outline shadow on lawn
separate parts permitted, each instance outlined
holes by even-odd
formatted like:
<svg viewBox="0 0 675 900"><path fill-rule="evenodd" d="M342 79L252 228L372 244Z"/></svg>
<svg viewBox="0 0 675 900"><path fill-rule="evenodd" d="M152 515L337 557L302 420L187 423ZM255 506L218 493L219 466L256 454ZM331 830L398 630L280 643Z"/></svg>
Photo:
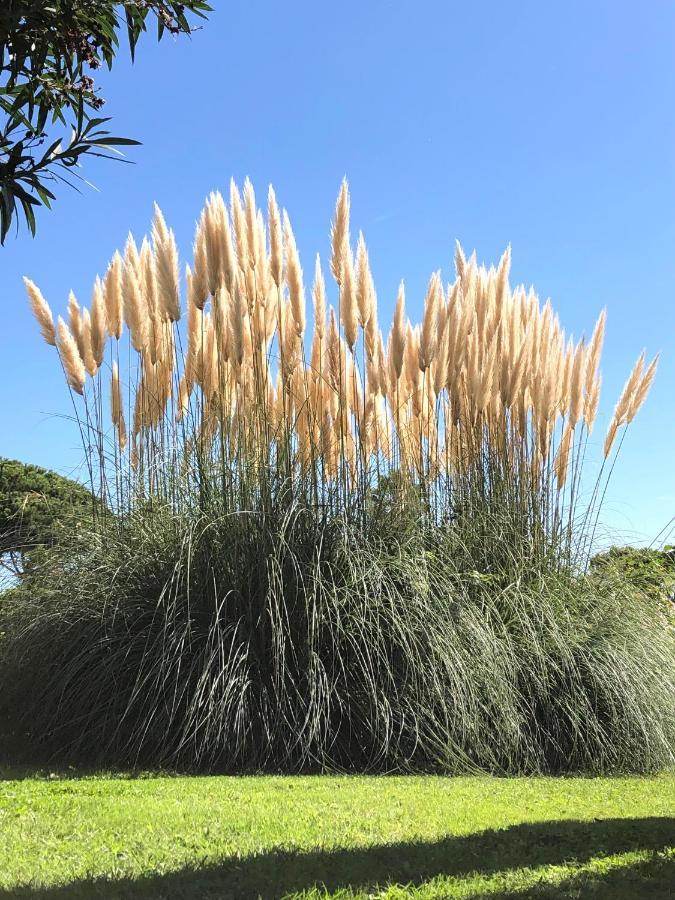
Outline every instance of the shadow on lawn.
<svg viewBox="0 0 675 900"><path fill-rule="evenodd" d="M643 850L652 854L649 859L599 875L578 874L557 887L540 885L533 889L489 894L490 898L593 898L597 900L636 900L675 897L675 853L667 851L675 846L675 818L645 818L525 823L506 828L423 843L403 843L357 848L306 852L270 851L253 857L223 859L220 863L166 874L110 881L82 880L59 888L0 890L0 900L65 900L76 897L115 900L138 898L160 900L274 898L322 886L331 891L348 888L369 893L392 884L417 886L437 876L489 875L525 867L535 868L572 862L583 864L595 857ZM489 895L478 893L472 900Z"/></svg>

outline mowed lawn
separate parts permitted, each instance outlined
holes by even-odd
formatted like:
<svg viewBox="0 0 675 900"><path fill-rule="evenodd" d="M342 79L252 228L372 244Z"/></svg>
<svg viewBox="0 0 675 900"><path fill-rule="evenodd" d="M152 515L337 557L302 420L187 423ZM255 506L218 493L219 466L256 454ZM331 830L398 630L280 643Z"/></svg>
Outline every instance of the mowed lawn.
<svg viewBox="0 0 675 900"><path fill-rule="evenodd" d="M242 898L253 897L428 898L535 897L614 898L675 897L675 777L591 779L573 778L313 777L24 777L6 770L0 782L0 898Z"/></svg>

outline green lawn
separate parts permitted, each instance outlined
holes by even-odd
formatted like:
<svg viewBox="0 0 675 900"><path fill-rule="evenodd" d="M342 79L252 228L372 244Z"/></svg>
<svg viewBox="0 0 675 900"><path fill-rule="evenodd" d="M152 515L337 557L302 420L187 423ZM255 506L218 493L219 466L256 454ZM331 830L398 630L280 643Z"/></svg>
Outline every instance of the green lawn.
<svg viewBox="0 0 675 900"><path fill-rule="evenodd" d="M415 777L104 777L23 778L9 771L0 778L0 898L244 898L248 897L433 898L618 898L675 897L675 777L595 779L522 779Z"/></svg>

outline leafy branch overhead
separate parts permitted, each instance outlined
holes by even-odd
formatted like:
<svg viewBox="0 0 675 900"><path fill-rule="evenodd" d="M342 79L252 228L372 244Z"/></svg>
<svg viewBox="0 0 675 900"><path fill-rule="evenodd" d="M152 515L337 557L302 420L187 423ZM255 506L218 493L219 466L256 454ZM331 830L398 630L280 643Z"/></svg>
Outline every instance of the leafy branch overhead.
<svg viewBox="0 0 675 900"><path fill-rule="evenodd" d="M190 14L202 19L211 8L204 0L187 0L181 3L164 0L48 0L4 0L0 5L0 244L4 242L14 219L21 211L32 234L36 231L35 208L52 205L55 184L62 182L77 187L73 180L83 180L78 171L84 156L121 159L120 146L138 144L132 139L113 135L107 128L109 118L98 115L104 103L91 74L104 65L110 69L123 41L127 42L133 59L140 36L154 23L159 41L166 34L191 34ZM54 132L70 125L73 132L67 140Z"/></svg>

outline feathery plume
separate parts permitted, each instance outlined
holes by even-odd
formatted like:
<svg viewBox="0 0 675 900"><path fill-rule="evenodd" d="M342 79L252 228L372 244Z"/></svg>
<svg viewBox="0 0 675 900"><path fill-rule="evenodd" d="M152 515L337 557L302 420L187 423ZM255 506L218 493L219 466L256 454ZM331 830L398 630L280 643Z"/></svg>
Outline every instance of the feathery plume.
<svg viewBox="0 0 675 900"><path fill-rule="evenodd" d="M153 337L156 330L155 325L167 319L166 311L163 305L157 301L159 294L156 273L155 257L150 242L146 236L142 243L140 253L140 283L143 296L143 301L148 313L148 321L149 329L154 333L148 336ZM155 341L151 340L150 346L151 351L155 350ZM156 359L153 355L153 364Z"/></svg>
<svg viewBox="0 0 675 900"><path fill-rule="evenodd" d="M572 338L570 338L563 352L563 357L561 381L559 410L562 415L566 414L570 406L573 364L575 352Z"/></svg>
<svg viewBox="0 0 675 900"><path fill-rule="evenodd" d="M209 294L210 273L209 248L209 235L210 223L208 219L209 209L205 208L196 227L195 237L193 245L194 267L192 274L192 293L193 301L199 309L203 309ZM217 258L216 263L216 271L219 271L219 262Z"/></svg>
<svg viewBox="0 0 675 900"><path fill-rule="evenodd" d="M574 359L572 363L572 368L570 390L570 422L573 427L578 423L582 416L584 411L584 397L583 392L584 388L587 364L587 357L586 348L583 339L580 339L575 350Z"/></svg>
<svg viewBox="0 0 675 900"><path fill-rule="evenodd" d="M418 362L421 371L428 369L436 355L439 337L438 318L442 294L442 288L440 278L440 273L436 272L431 276L425 300L422 327L420 335L419 357Z"/></svg>
<svg viewBox="0 0 675 900"><path fill-rule="evenodd" d="M326 288L319 255L317 253L315 265L315 274L313 288L314 314L314 323L315 333L321 341L325 335L326 313Z"/></svg>
<svg viewBox="0 0 675 900"><path fill-rule="evenodd" d="M148 324L148 311L144 301L140 277L140 258L133 237L129 235L125 251L123 278L123 299L124 317L128 328L134 349L138 352L143 352L146 347Z"/></svg>
<svg viewBox="0 0 675 900"><path fill-rule="evenodd" d="M242 301L241 294L238 287L235 287L235 293L229 306L229 314L230 353L231 357L238 366L242 364L244 349L244 331Z"/></svg>
<svg viewBox="0 0 675 900"><path fill-rule="evenodd" d="M166 314L170 321L175 322L179 320L181 315L180 304L179 269L178 255L175 238L173 231L167 228L164 218L159 206L155 202L155 216L153 224L153 239L155 254L155 266L157 279L159 299Z"/></svg>
<svg viewBox="0 0 675 900"><path fill-rule="evenodd" d="M273 282L271 276L269 267L270 263L268 254L266 228L262 211L259 209L256 214L256 267L255 272L257 284L256 287L259 301L262 306L266 305L268 296Z"/></svg>
<svg viewBox="0 0 675 900"><path fill-rule="evenodd" d="M599 374L595 380L587 397L585 406L584 419L589 435L592 433L593 427L596 419L599 406L602 379Z"/></svg>
<svg viewBox="0 0 675 900"><path fill-rule="evenodd" d="M121 255L116 251L108 267L105 278L104 287L107 326L109 335L117 340L121 338L123 326L122 312L123 304L123 283L122 279L123 263Z"/></svg>
<svg viewBox="0 0 675 900"><path fill-rule="evenodd" d="M626 423L628 413L643 381L643 372L645 360L645 352L643 351L636 362L625 384L614 411L605 439L603 450L605 459L609 456L619 427Z"/></svg>
<svg viewBox="0 0 675 900"><path fill-rule="evenodd" d="M335 314L332 305L329 310L329 318L326 344L327 366L333 388L337 389L340 381L340 342L339 331Z"/></svg>
<svg viewBox="0 0 675 900"><path fill-rule="evenodd" d="M187 344L185 368L185 378L190 389L197 376L198 359L202 344L203 332L203 314L201 309L195 301L193 293L194 275L186 264L186 280L188 293L187 312Z"/></svg>
<svg viewBox="0 0 675 900"><path fill-rule="evenodd" d="M76 298L72 290L69 292L68 307L68 315L70 331L75 340L79 354L84 363L85 353L84 344L82 336L82 313Z"/></svg>
<svg viewBox="0 0 675 900"><path fill-rule="evenodd" d="M523 388L523 381L525 373L526 364L528 359L529 349L527 340L523 340L514 365L510 371L507 394L503 399L505 407L509 408L515 403L516 399Z"/></svg>
<svg viewBox="0 0 675 900"><path fill-rule="evenodd" d="M370 317L371 313L371 289L372 279L370 271L369 261L363 233L359 232L356 257L356 296L359 324L364 328Z"/></svg>
<svg viewBox="0 0 675 900"><path fill-rule="evenodd" d="M239 267L243 272L249 261L249 251L247 238L246 217L238 187L233 179L231 179L230 186L230 208L236 244Z"/></svg>
<svg viewBox="0 0 675 900"><path fill-rule="evenodd" d="M351 351L354 347L358 337L358 311L356 301L353 263L351 251L348 247L343 258L343 268L340 301L340 312L346 341Z"/></svg>
<svg viewBox="0 0 675 900"><path fill-rule="evenodd" d="M636 362L630 375L624 386L624 388L615 409L615 415L619 424L623 424L638 392L643 379L643 374L645 359L645 352L644 350Z"/></svg>
<svg viewBox="0 0 675 900"><path fill-rule="evenodd" d="M590 341L588 346L586 379L585 390L588 395L592 389L597 375L604 337L606 322L606 310L602 309L597 321Z"/></svg>
<svg viewBox="0 0 675 900"><path fill-rule="evenodd" d="M283 238L286 249L286 281L288 286L290 305L297 336L302 339L305 328L305 298L302 269L294 236L288 215L284 209L283 214Z"/></svg>
<svg viewBox="0 0 675 900"><path fill-rule="evenodd" d="M607 459L610 453L618 431L619 424L615 416L613 416L606 434L603 449L604 458Z"/></svg>
<svg viewBox="0 0 675 900"><path fill-rule="evenodd" d="M232 293L237 269L238 262L232 236L232 229L227 207L220 192L216 192L213 203L214 209L214 215L212 221L212 237L219 249L218 253L219 269L219 279L224 280L229 292Z"/></svg>
<svg viewBox="0 0 675 900"><path fill-rule="evenodd" d="M56 334L51 310L47 302L38 287L28 278L24 276L23 280L28 296L32 311L38 323L42 336L46 343L52 346L56 346Z"/></svg>
<svg viewBox="0 0 675 900"><path fill-rule="evenodd" d="M65 322L59 316L57 328L58 340L57 344L60 356L69 386L76 392L81 395L83 394L86 375L84 365L80 356L76 343Z"/></svg>
<svg viewBox="0 0 675 900"><path fill-rule="evenodd" d="M224 363L229 360L230 350L230 318L233 302L224 285L217 291L212 304L213 319L218 353L220 362ZM243 318L239 316L242 323L242 335L245 335L243 324ZM191 326L196 327L196 321ZM187 327L190 328L190 322Z"/></svg>
<svg viewBox="0 0 675 900"><path fill-rule="evenodd" d="M557 481L557 486L559 492L565 483L567 475L568 463L574 428L569 420L565 427L554 465L554 469Z"/></svg>
<svg viewBox="0 0 675 900"><path fill-rule="evenodd" d="M87 372L92 378L96 374L98 367L97 363L94 357L92 343L92 329L90 311L84 307L82 314L82 326L81 330L82 344L84 355L83 361Z"/></svg>
<svg viewBox="0 0 675 900"><path fill-rule="evenodd" d="M401 281L398 292L393 324L391 334L391 355L392 363L397 379L400 378L403 367L404 355L407 335L405 317L405 293L404 282Z"/></svg>
<svg viewBox="0 0 675 900"><path fill-rule="evenodd" d="M378 336L380 331L377 319L377 298L372 275L369 275L368 297L367 301L368 305L368 313L364 331L364 340L367 355L370 359L374 359L377 349L377 344Z"/></svg>
<svg viewBox="0 0 675 900"><path fill-rule="evenodd" d="M478 387L475 398L475 404L478 411L482 412L486 409L492 398L492 390L495 367L498 349L498 342L496 333L495 333L478 373Z"/></svg>
<svg viewBox="0 0 675 900"><path fill-rule="evenodd" d="M464 281L466 270L466 257L459 241L460 240L456 240L455 245L455 263L457 278L460 284Z"/></svg>
<svg viewBox="0 0 675 900"><path fill-rule="evenodd" d="M350 255L349 240L350 198L347 180L344 178L341 185L336 205L335 217L331 227L331 247L332 251L330 265L331 271L336 282L341 286L343 279L343 269L346 263L346 259Z"/></svg>
<svg viewBox="0 0 675 900"><path fill-rule="evenodd" d="M626 411L625 418L626 423L630 424L643 404L648 394L656 374L659 358L658 354L650 364L640 382Z"/></svg>
<svg viewBox="0 0 675 900"><path fill-rule="evenodd" d="M200 222L195 249L195 270L197 281L195 288L197 296L203 296L202 309L208 295L214 296L224 276L224 264L223 260L224 236L223 220L227 218L227 210L221 194L210 194L203 216L203 226Z"/></svg>
<svg viewBox="0 0 675 900"><path fill-rule="evenodd" d="M94 286L92 298L91 311L91 344L92 354L97 367L101 366L104 358L107 329L105 302L101 280L97 277Z"/></svg>
<svg viewBox="0 0 675 900"><path fill-rule="evenodd" d="M268 220L270 251L270 273L275 284L279 288L281 284L283 275L283 244L281 218L274 190L270 184L268 194Z"/></svg>
<svg viewBox="0 0 675 900"><path fill-rule="evenodd" d="M419 346L420 340L419 329L417 326L413 327L408 320L406 328L405 350L404 357L405 380L410 394L415 391L419 383L420 378L419 359Z"/></svg>
<svg viewBox="0 0 675 900"><path fill-rule="evenodd" d="M251 269L255 269L257 260L256 255L258 242L257 225L257 211L254 188L248 176L245 179L243 191L243 202L245 215L248 256L248 263Z"/></svg>
<svg viewBox="0 0 675 900"><path fill-rule="evenodd" d="M511 265L511 246L509 243L501 258L496 273L496 285L495 298L498 308L500 308L508 291L508 281Z"/></svg>
<svg viewBox="0 0 675 900"><path fill-rule="evenodd" d="M447 379L449 336L449 330L447 326L443 328L439 342L438 351L434 360L431 365L432 381L433 391L435 396L439 395L445 386Z"/></svg>

